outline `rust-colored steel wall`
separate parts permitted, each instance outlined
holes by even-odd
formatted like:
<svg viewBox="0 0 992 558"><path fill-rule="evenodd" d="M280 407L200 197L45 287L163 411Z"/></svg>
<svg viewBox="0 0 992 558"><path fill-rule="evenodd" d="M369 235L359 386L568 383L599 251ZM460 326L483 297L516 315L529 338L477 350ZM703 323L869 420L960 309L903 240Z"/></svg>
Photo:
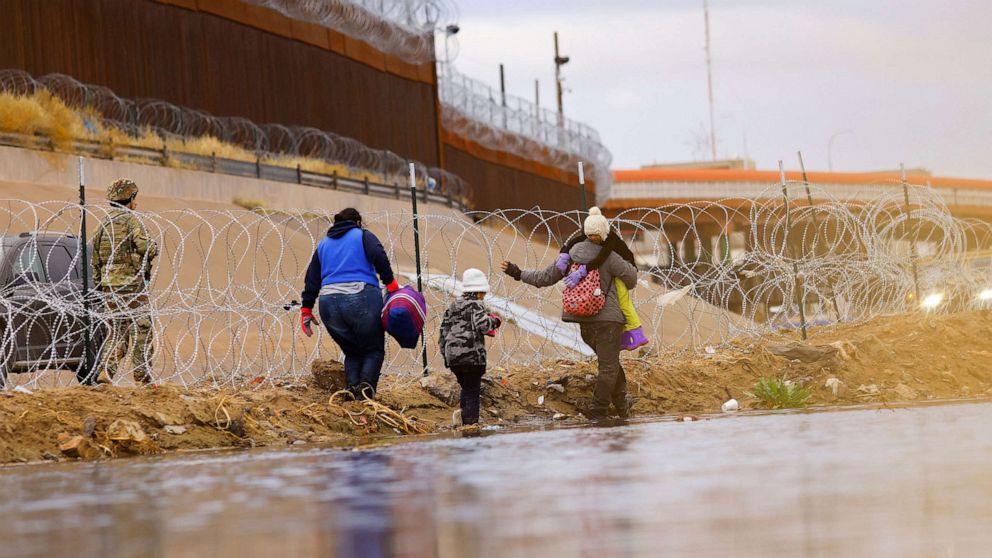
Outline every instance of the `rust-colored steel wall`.
<svg viewBox="0 0 992 558"><path fill-rule="evenodd" d="M422 67L404 65L358 41L328 32L326 47L320 27L289 22L279 14L229 0L0 0L0 68L18 68L36 76L60 72L86 83L104 85L123 97L159 99L223 116L242 116L258 123L310 126L356 139L365 144L451 171L469 183L472 208L482 210L540 207L564 211L579 209L582 201L575 176L517 156L485 149L467 139L443 132L444 142L439 141L439 122L434 77ZM595 188L591 183L587 195L590 205L595 201Z"/></svg>
<svg viewBox="0 0 992 558"><path fill-rule="evenodd" d="M581 193L577 186L548 178L518 169L484 160L449 144L444 144L444 158L446 169L466 180L471 184L470 205L473 209L485 211L499 209L529 209L536 206L549 210L570 211L581 209ZM595 193L591 189L586 191L589 205L595 204Z"/></svg>
<svg viewBox="0 0 992 558"><path fill-rule="evenodd" d="M436 166L439 162L434 86L376 69L337 53L200 11L143 0L0 0L0 68L22 69L35 76L51 73L65 73L83 82L104 85L123 97L155 98L225 116L241 116L259 123L311 126L356 139L367 145Z"/></svg>

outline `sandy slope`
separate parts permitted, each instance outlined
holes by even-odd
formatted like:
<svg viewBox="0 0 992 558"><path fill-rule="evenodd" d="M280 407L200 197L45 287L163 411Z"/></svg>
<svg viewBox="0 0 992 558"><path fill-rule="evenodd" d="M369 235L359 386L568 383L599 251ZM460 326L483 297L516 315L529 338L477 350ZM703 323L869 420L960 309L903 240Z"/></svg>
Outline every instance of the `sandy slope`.
<svg viewBox="0 0 992 558"><path fill-rule="evenodd" d="M254 390L183 390L173 386L150 388L63 388L24 393L0 392L0 463L62 458L58 441L81 435L91 458L187 449L284 445L298 443L352 446L371 442L386 443L399 433L450 431L452 411L457 407L457 387L449 373L439 372L423 384L418 379L394 376L383 379L377 407L344 401L308 378L308 385L261 385ZM874 404L896 408L896 404L934 399L987 398L992 390L992 315L988 311L939 316L910 315L881 318L865 323L826 327L811 345L798 345L819 356L795 360L772 354L797 342L793 335L751 343L742 341L712 355L671 354L651 360L625 360L630 392L637 397L634 416L673 415L677 417L719 412L720 404L730 396L740 399L743 409L760 409L764 405L746 394L762 376L779 376L805 386L812 392L810 405L823 406ZM551 361L541 366L491 367L484 384L483 422L491 425L540 424L562 419L575 422L576 406L589 400L595 367L591 362ZM140 443L123 433L119 420L130 421L146 436ZM826 382L832 377L839 381L836 395ZM318 368L325 372L338 366L321 363Z"/></svg>

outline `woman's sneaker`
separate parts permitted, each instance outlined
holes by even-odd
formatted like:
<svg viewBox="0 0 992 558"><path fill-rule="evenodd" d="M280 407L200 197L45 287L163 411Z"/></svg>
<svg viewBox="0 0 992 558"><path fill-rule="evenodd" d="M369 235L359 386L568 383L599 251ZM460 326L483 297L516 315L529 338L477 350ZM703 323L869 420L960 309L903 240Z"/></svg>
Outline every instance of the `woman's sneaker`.
<svg viewBox="0 0 992 558"><path fill-rule="evenodd" d="M623 332L621 339L621 350L634 350L648 344L649 342L645 335L642 326L631 330Z"/></svg>

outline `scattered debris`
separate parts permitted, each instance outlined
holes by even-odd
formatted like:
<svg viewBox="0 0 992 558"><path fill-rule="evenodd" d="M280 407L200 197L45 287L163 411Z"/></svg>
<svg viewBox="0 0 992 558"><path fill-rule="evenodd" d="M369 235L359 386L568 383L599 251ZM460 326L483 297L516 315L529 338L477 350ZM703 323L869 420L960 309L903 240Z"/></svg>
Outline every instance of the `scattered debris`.
<svg viewBox="0 0 992 558"><path fill-rule="evenodd" d="M537 399L537 404L539 405L543 405L545 400L545 397L542 393Z"/></svg>
<svg viewBox="0 0 992 558"><path fill-rule="evenodd" d="M773 355L784 357L792 361L798 361L804 363L826 363L839 354L840 350L836 347L828 345L826 346L818 346L799 343L792 343L785 345L769 345L766 350Z"/></svg>
<svg viewBox="0 0 992 558"><path fill-rule="evenodd" d="M95 444L91 440L80 435L72 436L63 433L59 437L59 450L67 457L87 460L99 458L103 456L103 451Z"/></svg>
<svg viewBox="0 0 992 558"><path fill-rule="evenodd" d="M166 433L174 435L181 435L187 433L187 427L180 425L165 425L164 429Z"/></svg>
<svg viewBox="0 0 992 558"><path fill-rule="evenodd" d="M16 393L20 393L28 395L33 395L32 391L22 386L16 386L12 391Z"/></svg>
<svg viewBox="0 0 992 558"><path fill-rule="evenodd" d="M560 393L565 393L565 387L562 385L558 383L552 383L547 385L548 388L559 392Z"/></svg>
<svg viewBox="0 0 992 558"><path fill-rule="evenodd" d="M722 404L721 409L724 412L734 412L739 410L739 404L737 400L732 398Z"/></svg>
<svg viewBox="0 0 992 558"><path fill-rule="evenodd" d="M862 384L857 388L859 392L869 395L877 395L879 392L879 388L877 384L873 384L867 385Z"/></svg>
<svg viewBox="0 0 992 558"><path fill-rule="evenodd" d="M83 422L83 436L90 438L94 435L96 427L96 419L91 416L87 416Z"/></svg>
<svg viewBox="0 0 992 558"><path fill-rule="evenodd" d="M568 418L568 415L567 415L563 413L556 413L552 416L552 420L558 421L561 420Z"/></svg>
<svg viewBox="0 0 992 558"><path fill-rule="evenodd" d="M915 389L903 383L900 383L895 386L894 391L898 394L901 399L908 400L914 400L919 399L920 393Z"/></svg>
<svg viewBox="0 0 992 558"><path fill-rule="evenodd" d="M834 397L838 397L840 393L841 388L843 384L838 378L834 377L830 377L825 381L824 387L830 389Z"/></svg>

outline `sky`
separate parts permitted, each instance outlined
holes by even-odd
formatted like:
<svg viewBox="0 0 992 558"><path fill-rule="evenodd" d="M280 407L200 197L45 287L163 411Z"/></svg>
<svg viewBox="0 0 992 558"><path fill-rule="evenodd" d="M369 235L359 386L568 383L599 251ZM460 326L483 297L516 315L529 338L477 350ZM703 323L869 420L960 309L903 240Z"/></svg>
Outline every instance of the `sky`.
<svg viewBox="0 0 992 558"><path fill-rule="evenodd" d="M992 0L710 0L710 29L718 157L751 156L762 169L774 169L781 158L788 168L798 168L796 151L802 151L808 170L828 170L828 157L837 172L924 167L938 175L992 179ZM457 49L451 48L454 66L461 72L499 87L498 64L505 64L508 93L533 99L535 78L540 80L542 107L554 107L553 31L559 31L561 52L572 59L565 67L565 116L594 126L613 155L613 168L636 168L645 164L709 158L709 123L702 0L455 0L459 11Z"/></svg>

